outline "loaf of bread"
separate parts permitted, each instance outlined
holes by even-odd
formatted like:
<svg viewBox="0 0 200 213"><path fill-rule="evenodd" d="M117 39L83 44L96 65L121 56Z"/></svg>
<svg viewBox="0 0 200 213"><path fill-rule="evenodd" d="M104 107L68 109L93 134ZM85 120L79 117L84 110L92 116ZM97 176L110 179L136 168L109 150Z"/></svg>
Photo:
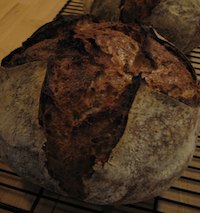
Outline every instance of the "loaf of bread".
<svg viewBox="0 0 200 213"><path fill-rule="evenodd" d="M153 26L160 34L168 40L176 45L179 49L185 53L189 52L200 45L200 0L186 0L182 1L178 0L112 0L114 1L108 0L90 0L85 3L87 7L86 12L93 15L98 18L102 20L120 20L126 23L138 22L142 24L149 25Z"/></svg>
<svg viewBox="0 0 200 213"><path fill-rule="evenodd" d="M114 22L100 22L87 16L82 17L70 17L60 18L42 27L18 48L3 60L0 74L0 156L6 162L21 176L52 191L78 199L97 204L113 204L132 203L148 199L157 195L168 188L174 179L179 176L190 160L193 154L198 128L200 112L200 88L193 69L187 59L171 45L159 39L151 32L146 32L137 25Z"/></svg>
<svg viewBox="0 0 200 213"><path fill-rule="evenodd" d="M151 15L143 21L146 24L150 24L163 36L167 39L175 44L179 49L185 53L188 53L200 45L200 0L186 0L182 1L176 0L161 0L160 4L157 5L152 11Z"/></svg>

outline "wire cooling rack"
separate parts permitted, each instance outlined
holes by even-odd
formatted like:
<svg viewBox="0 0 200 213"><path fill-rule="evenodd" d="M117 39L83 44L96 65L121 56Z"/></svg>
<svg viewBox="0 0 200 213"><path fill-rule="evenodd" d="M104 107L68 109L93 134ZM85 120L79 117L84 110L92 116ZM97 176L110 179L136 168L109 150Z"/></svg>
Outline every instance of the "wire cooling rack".
<svg viewBox="0 0 200 213"><path fill-rule="evenodd" d="M178 212L191 213L200 212L200 137L199 135L196 145L196 150L194 154L193 159L188 168L184 171L182 175L169 190L165 192L160 196L148 201L132 205L110 206L97 206L61 196L34 185L23 180L6 165L0 162L0 213L12 212L17 213L92 213L134 213L157 212ZM62 15L67 15L72 14L77 15L84 14L83 7L83 0L69 0L60 11L57 16ZM198 79L200 80L200 47L193 50L188 56L196 71Z"/></svg>

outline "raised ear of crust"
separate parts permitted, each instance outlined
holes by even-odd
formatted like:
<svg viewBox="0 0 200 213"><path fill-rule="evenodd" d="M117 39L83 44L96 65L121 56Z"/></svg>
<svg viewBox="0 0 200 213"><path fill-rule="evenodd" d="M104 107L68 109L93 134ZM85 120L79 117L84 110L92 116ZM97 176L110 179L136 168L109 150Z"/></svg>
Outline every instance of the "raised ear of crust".
<svg viewBox="0 0 200 213"><path fill-rule="evenodd" d="M154 39L149 36L146 40L144 47L144 52L146 56L151 62L151 66L146 68L142 70L142 75L145 80L149 86L155 90L162 92L166 94L170 97L176 98L176 99L189 105L200 105L200 92L199 94L200 86L196 78L196 75L194 70L191 66L189 61L174 47L171 44L161 40L158 42ZM160 44L161 41L163 45Z"/></svg>
<svg viewBox="0 0 200 213"><path fill-rule="evenodd" d="M0 154L5 162L9 164L18 174L37 184L40 184L45 187L55 191L60 192L57 184L49 175L45 166L46 158L43 148L44 143L47 141L43 131L39 125L38 121L38 117L40 94L45 74L46 74L46 63L28 63L28 64L8 69L0 68L0 135Z"/></svg>
<svg viewBox="0 0 200 213"><path fill-rule="evenodd" d="M127 125L124 133L120 141L113 150L107 163L102 166L101 164L95 164L93 168L95 171L91 178L84 181L86 193L89 195L85 201L103 204L118 203L134 203L157 195L169 187L170 181L177 177L186 166L191 157L193 152L198 129L197 125L199 120L200 112L199 108L188 106L176 100L158 92L154 92L144 83L139 89L129 113Z"/></svg>

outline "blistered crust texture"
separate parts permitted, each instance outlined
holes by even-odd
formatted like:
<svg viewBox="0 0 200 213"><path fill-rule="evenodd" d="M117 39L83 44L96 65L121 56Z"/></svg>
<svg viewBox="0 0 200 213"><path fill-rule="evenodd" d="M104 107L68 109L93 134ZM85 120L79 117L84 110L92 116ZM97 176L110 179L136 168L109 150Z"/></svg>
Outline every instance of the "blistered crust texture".
<svg viewBox="0 0 200 213"><path fill-rule="evenodd" d="M128 121L124 134L117 145L113 150L108 161L105 165L97 164L94 165L94 174L90 180L85 180L85 189L89 195L86 201L104 204L113 203L131 203L140 201L156 195L169 187L170 181L180 174L190 159L194 150L195 143L195 139L197 135L198 121L200 115L199 108L194 108L183 104L174 99L168 97L162 94L154 92L145 85L142 85L137 93L134 102L129 112Z"/></svg>

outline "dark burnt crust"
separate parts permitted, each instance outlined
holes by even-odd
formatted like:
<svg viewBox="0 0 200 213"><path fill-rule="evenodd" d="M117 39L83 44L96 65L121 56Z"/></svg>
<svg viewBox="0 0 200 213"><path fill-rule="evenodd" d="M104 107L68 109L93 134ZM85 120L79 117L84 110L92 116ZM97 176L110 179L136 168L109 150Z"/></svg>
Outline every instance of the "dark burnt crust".
<svg viewBox="0 0 200 213"><path fill-rule="evenodd" d="M10 67L27 63L33 61L38 61L47 60L49 56L49 55L42 57L38 57L33 54L27 55L26 51L43 41L48 40L57 39L57 41L58 41L63 38L67 37L70 30L77 21L81 19L81 17L79 16L60 16L60 17L53 21L46 24L41 27L35 32L32 35L32 36L22 43L22 46L18 48L13 51L1 61L1 66L8 67ZM42 47L40 51L50 51L52 56L56 50L56 46L57 42L55 44L51 43L43 44L43 50Z"/></svg>
<svg viewBox="0 0 200 213"><path fill-rule="evenodd" d="M64 32L68 32L75 23L79 20L80 20L80 16L71 16L73 15L65 17L66 16L61 16L55 20L46 24L41 27L35 32L34 31L33 35L24 42L23 41L23 45L26 49L27 48L45 39L49 39L58 36L59 33Z"/></svg>

